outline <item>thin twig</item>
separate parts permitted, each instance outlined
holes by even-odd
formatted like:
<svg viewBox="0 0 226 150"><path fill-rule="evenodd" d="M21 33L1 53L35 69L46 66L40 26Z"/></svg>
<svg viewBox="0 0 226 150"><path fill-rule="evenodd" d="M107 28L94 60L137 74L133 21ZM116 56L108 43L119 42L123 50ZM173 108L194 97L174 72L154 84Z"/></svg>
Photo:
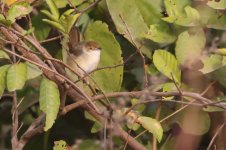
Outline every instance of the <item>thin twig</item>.
<svg viewBox="0 0 226 150"><path fill-rule="evenodd" d="M129 30L128 26L121 15L120 13L119 16L122 21L122 22L124 25L126 29L126 33L127 32L134 47L135 47L139 54L141 58L143 64L144 74L144 88L147 88L148 86L148 82L147 71L145 65L146 65L145 60L145 58L143 54L140 49L142 48L142 46L138 47L133 38Z"/></svg>
<svg viewBox="0 0 226 150"><path fill-rule="evenodd" d="M226 123L224 122L217 130L215 134L211 140L207 148L207 150L210 150L213 143L217 136L223 128L224 127Z"/></svg>
<svg viewBox="0 0 226 150"><path fill-rule="evenodd" d="M62 35L60 35L58 36L44 40L40 41L41 44L49 42L60 39L61 37L62 39Z"/></svg>

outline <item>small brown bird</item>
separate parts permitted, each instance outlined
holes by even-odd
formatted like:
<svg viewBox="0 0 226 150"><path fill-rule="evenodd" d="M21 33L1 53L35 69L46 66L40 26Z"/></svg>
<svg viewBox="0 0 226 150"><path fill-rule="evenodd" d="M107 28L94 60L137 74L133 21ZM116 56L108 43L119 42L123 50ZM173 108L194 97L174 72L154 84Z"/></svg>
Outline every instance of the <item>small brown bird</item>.
<svg viewBox="0 0 226 150"><path fill-rule="evenodd" d="M79 37L79 32L74 28L73 28L70 33L69 36L69 49L70 55L67 60L67 64L77 71L81 76L84 76L85 73L89 73L96 69L98 65L100 60L101 48L98 43L94 41L90 41L78 42Z"/></svg>

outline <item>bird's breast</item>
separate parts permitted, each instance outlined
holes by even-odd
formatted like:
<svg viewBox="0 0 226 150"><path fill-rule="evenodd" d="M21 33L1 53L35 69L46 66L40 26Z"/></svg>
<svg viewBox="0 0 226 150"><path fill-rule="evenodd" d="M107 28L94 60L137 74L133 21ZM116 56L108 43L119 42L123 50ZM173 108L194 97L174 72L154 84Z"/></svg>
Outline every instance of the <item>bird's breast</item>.
<svg viewBox="0 0 226 150"><path fill-rule="evenodd" d="M73 61L75 61L76 61L76 63L74 62L73 67L72 65L73 69L75 66L76 70L79 70L79 73L84 74L84 70L87 74L88 73L92 71L97 68L98 64L100 60L100 50L93 50L95 51L90 51L82 54L79 56L75 57ZM79 67L77 65L78 63ZM81 68L83 69L80 69Z"/></svg>

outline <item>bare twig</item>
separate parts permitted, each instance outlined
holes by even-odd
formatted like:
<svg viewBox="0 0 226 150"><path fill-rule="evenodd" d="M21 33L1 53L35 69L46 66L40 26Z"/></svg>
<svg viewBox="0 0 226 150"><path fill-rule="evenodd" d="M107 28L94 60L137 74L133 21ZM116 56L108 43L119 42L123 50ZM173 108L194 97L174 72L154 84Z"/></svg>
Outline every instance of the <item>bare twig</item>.
<svg viewBox="0 0 226 150"><path fill-rule="evenodd" d="M215 134L211 140L207 148L207 150L210 150L213 143L217 136L223 128L225 125L225 121L217 130Z"/></svg>
<svg viewBox="0 0 226 150"><path fill-rule="evenodd" d="M49 42L60 39L61 37L62 39L62 35L61 35L51 38L41 41L40 42L41 44Z"/></svg>

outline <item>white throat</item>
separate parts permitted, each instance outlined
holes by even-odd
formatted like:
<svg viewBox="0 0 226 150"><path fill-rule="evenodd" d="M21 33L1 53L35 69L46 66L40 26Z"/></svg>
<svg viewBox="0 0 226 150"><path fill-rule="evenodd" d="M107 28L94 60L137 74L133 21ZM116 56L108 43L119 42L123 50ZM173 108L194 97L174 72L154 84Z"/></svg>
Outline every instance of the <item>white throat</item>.
<svg viewBox="0 0 226 150"><path fill-rule="evenodd" d="M84 51L81 55L76 58L76 63L77 61L78 65L83 69L81 70L82 74L84 74L84 71L87 72L85 73L89 73L95 69L96 69L99 63L100 59L100 50L98 49L96 50ZM84 70L83 72L82 70Z"/></svg>

